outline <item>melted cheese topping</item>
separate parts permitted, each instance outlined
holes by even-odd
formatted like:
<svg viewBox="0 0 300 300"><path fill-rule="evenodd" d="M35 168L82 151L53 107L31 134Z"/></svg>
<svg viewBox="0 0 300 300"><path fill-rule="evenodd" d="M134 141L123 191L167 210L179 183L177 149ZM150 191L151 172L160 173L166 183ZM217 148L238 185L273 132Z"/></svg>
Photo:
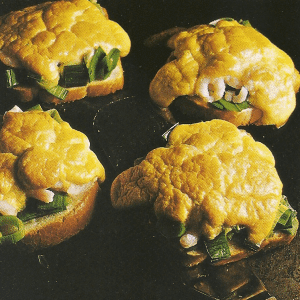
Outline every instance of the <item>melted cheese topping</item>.
<svg viewBox="0 0 300 300"><path fill-rule="evenodd" d="M252 27L244 26L235 21L220 20L215 26L207 25L196 26L172 37L167 44L174 50L172 55L175 59L163 66L158 72L150 85L150 95L154 102L163 107L168 107L176 97L185 95L198 96L205 102L221 99L226 84L238 89L246 88L249 93L249 101L251 105L261 110L263 114L258 124L275 124L278 128L285 123L293 111L296 103L295 92L299 90L300 76L289 56L273 44L264 36ZM218 86L221 82L223 86Z"/></svg>
<svg viewBox="0 0 300 300"><path fill-rule="evenodd" d="M107 19L97 7L88 0L59 1L48 2L27 8L23 10L12 12L0 18L0 58L4 64L14 67L23 67L36 73L41 75L45 79L57 84L59 79L59 65L79 63L82 61L84 56L93 54L94 50L100 46L107 53L113 48L118 48L122 57L128 55L130 48L130 40L126 32L116 23Z"/></svg>
<svg viewBox="0 0 300 300"><path fill-rule="evenodd" d="M26 200L26 195L24 191L20 188L15 178L15 165L17 158L16 156L10 153L0 153L0 213L4 215L5 214L11 214L16 215L17 212L22 210L25 206Z"/></svg>
<svg viewBox="0 0 300 300"><path fill-rule="evenodd" d="M256 141L247 133L238 129L233 124L220 120L214 120L209 122L205 122L188 125L179 125L170 134L167 147L158 148L151 151L141 163L120 174L113 183L111 195L113 206L118 207L127 207L146 204L153 204L157 216L165 215L174 220L186 223L188 230L211 239L215 237L225 228L229 228L236 225L246 226L249 231L249 240L255 244L260 244L267 236L271 230L282 194L282 184L275 168L275 163L273 155L267 147Z"/></svg>
<svg viewBox="0 0 300 300"><path fill-rule="evenodd" d="M3 126L0 132L0 151L13 154L18 157L18 162L17 169L18 179L26 190L52 188L52 189L66 192L72 185L83 185L94 180L104 181L105 175L104 168L90 148L89 140L84 134L71 128L67 122L58 123L47 112L29 111L27 112L7 112L4 117L3 122Z"/></svg>

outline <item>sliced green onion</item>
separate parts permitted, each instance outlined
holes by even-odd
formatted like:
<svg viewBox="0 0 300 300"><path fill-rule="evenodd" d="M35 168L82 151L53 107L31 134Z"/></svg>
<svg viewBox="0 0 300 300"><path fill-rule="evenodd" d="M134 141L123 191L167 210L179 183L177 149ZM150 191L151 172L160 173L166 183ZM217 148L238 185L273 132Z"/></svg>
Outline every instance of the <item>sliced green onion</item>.
<svg viewBox="0 0 300 300"><path fill-rule="evenodd" d="M246 100L240 103L236 103L230 102L224 99L220 99L220 100L211 103L211 105L212 105L218 109L223 110L240 112L245 109L251 107L251 104Z"/></svg>
<svg viewBox="0 0 300 300"><path fill-rule="evenodd" d="M298 221L296 216L297 212L292 208L288 202L287 197L283 196L280 202L276 215L272 228L269 235L270 236L272 235L274 231L283 231L290 234L295 234L298 228Z"/></svg>
<svg viewBox="0 0 300 300"><path fill-rule="evenodd" d="M284 195L283 195L280 201L280 203L289 207L290 205L286 196Z"/></svg>
<svg viewBox="0 0 300 300"><path fill-rule="evenodd" d="M0 244L5 243L16 243L24 237L25 235L23 223L20 219L14 216L0 216Z"/></svg>
<svg viewBox="0 0 300 300"><path fill-rule="evenodd" d="M33 80L49 93L61 100L65 100L68 93L67 87L85 86L88 81L103 80L108 78L117 65L120 55L120 50L114 47L107 55L101 47L98 47L95 52L92 58L88 60L87 55L84 60L85 64L69 65L64 66L63 77L62 75L61 81L63 85L57 85L53 86L53 84L43 79L41 75L28 71L21 70L19 75L14 69L6 70L7 83L7 87L12 88L22 83L28 83ZM24 77L24 72L26 73Z"/></svg>
<svg viewBox="0 0 300 300"><path fill-rule="evenodd" d="M64 66L62 80L64 86L67 87L72 87L85 86L88 80L88 72L86 66L83 64L78 64L74 65L68 65Z"/></svg>
<svg viewBox="0 0 300 300"><path fill-rule="evenodd" d="M278 209L276 213L276 216L274 221L273 228L274 229L278 222L283 223L285 222L283 221L281 222L280 220L283 215L289 210L289 207L287 203L283 200L282 199L279 205Z"/></svg>
<svg viewBox="0 0 300 300"><path fill-rule="evenodd" d="M40 104L38 104L34 106L26 110L31 111L43 111L43 110Z"/></svg>
<svg viewBox="0 0 300 300"><path fill-rule="evenodd" d="M47 111L46 111L53 119L59 123L59 124L63 122L62 118L60 116L59 112L55 109L51 109Z"/></svg>
<svg viewBox="0 0 300 300"><path fill-rule="evenodd" d="M39 75L31 72L28 73L28 78L32 78L33 79L44 89L49 93L57 98L64 101L68 93L68 90L65 88L59 85L57 85L53 86L52 83L45 80Z"/></svg>
<svg viewBox="0 0 300 300"><path fill-rule="evenodd" d="M290 219L291 222L289 226L291 227L280 229L280 230L284 232L294 236L295 235L296 235L299 225L299 223L298 219L297 219L295 214L292 214L292 215Z"/></svg>
<svg viewBox="0 0 300 300"><path fill-rule="evenodd" d="M106 54L102 48L100 47L98 47L95 52L92 58L89 62L86 59L86 65L88 70L89 78L90 82L95 81L97 78L97 71L101 71L101 67L103 66L100 65L103 59L105 58Z"/></svg>
<svg viewBox="0 0 300 300"><path fill-rule="evenodd" d="M41 75L28 71L21 69L8 69L10 70L6 70L7 86L8 88L12 88L20 84L32 84L32 82L35 82L39 84L42 88L46 90L51 94L61 100L65 100L66 97L68 93L67 89L59 85L55 86L43 79Z"/></svg>
<svg viewBox="0 0 300 300"><path fill-rule="evenodd" d="M217 237L212 240L207 240L204 242L208 253L210 257L212 262L215 262L220 260L229 258L231 255L230 250L227 239L225 230L224 229Z"/></svg>
<svg viewBox="0 0 300 300"><path fill-rule="evenodd" d="M157 230L164 236L167 238L171 238L180 237L185 233L186 229L185 224L180 222L169 219L169 218L162 217L158 219L156 226L157 226Z"/></svg>
<svg viewBox="0 0 300 300"><path fill-rule="evenodd" d="M61 100L65 100L66 97L68 93L68 90L65 88L58 85L50 88L45 88L46 91L57 98Z"/></svg>
<svg viewBox="0 0 300 300"><path fill-rule="evenodd" d="M120 55L120 50L116 48L114 48L110 51L108 56L100 46L99 48L97 48L91 60L89 62L87 58L85 58L85 62L88 70L89 78L90 82L97 80L104 80L108 78L111 74L111 73L115 68L119 59Z"/></svg>
<svg viewBox="0 0 300 300"><path fill-rule="evenodd" d="M44 211L48 211L53 212L51 211L57 212L61 211L66 210L67 206L68 205L70 201L70 197L66 195L58 194L57 193L54 197L53 201L49 203L40 203L37 208L39 210Z"/></svg>
<svg viewBox="0 0 300 300"><path fill-rule="evenodd" d="M282 214L277 222L277 224L279 224L283 226L290 226L290 225L286 223L290 223L288 222L291 218L291 216L292 212L291 209L286 209L283 214Z"/></svg>
<svg viewBox="0 0 300 300"><path fill-rule="evenodd" d="M39 203L36 205L31 206L33 207L26 207L26 209L18 214L18 217L24 222L41 217L48 215L50 215L56 213L61 212L67 209L67 206L70 201L70 197L68 195L56 194L54 197L53 201L49 203Z"/></svg>
<svg viewBox="0 0 300 300"><path fill-rule="evenodd" d="M296 216L297 215L295 211L291 209L287 209L281 216L278 221L274 229L275 231L278 230L282 231L283 230L288 230L293 228L294 224L294 219L297 219Z"/></svg>
<svg viewBox="0 0 300 300"><path fill-rule="evenodd" d="M230 21L235 21L233 20L235 19L227 17L225 18L220 19L222 20L232 22Z"/></svg>
<svg viewBox="0 0 300 300"><path fill-rule="evenodd" d="M108 72L105 76L105 79L109 77L111 73L115 68L117 65L120 55L120 50L116 48L113 48L109 53L107 56L107 64Z"/></svg>
<svg viewBox="0 0 300 300"><path fill-rule="evenodd" d="M13 69L9 69L7 70L6 71L7 87L8 88L12 88L18 85L19 85L15 71Z"/></svg>
<svg viewBox="0 0 300 300"><path fill-rule="evenodd" d="M241 24L247 27L252 27L252 26L249 21L250 20L242 20L242 19L238 22Z"/></svg>
<svg viewBox="0 0 300 300"><path fill-rule="evenodd" d="M220 102L221 101L214 101L216 102L212 102L211 105L212 105L216 108L222 110L226 109L224 107Z"/></svg>
<svg viewBox="0 0 300 300"><path fill-rule="evenodd" d="M59 112L55 109L51 109L46 111L51 117L59 123L62 123L63 121L61 117L60 116ZM43 111L43 110L40 104L38 104L34 106L26 110L31 111Z"/></svg>

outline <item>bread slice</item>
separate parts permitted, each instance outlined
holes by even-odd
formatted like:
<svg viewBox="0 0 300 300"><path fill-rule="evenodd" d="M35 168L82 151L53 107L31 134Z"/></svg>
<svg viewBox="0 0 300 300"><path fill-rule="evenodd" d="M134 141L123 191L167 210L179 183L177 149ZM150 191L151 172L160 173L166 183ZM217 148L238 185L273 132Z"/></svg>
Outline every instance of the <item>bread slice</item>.
<svg viewBox="0 0 300 300"><path fill-rule="evenodd" d="M71 102L82 99L85 97L91 97L104 96L115 92L123 88L124 84L124 76L122 64L120 58L116 67L112 72L110 76L105 80L89 82L87 85L83 86L67 88L68 92L67 97L63 100L57 98L49 93L44 89L36 85L34 86L17 86L12 89L18 99L23 102L28 102L32 100L37 97L44 102L58 104L64 102Z"/></svg>
<svg viewBox="0 0 300 300"><path fill-rule="evenodd" d="M196 96L182 96L175 99L171 106L175 111L175 113L179 113L184 117L186 117L192 120L198 120L208 121L214 119L222 119L231 123L237 126L243 126L251 124L261 125L260 120L263 114L261 110L255 107L247 108L239 112L235 111L231 111L218 109L207 103L203 101L200 101L200 98Z"/></svg>
<svg viewBox="0 0 300 300"><path fill-rule="evenodd" d="M89 222L93 212L96 198L99 188L98 181L88 183L85 187L79 194L74 197L72 202L68 205L66 210L61 212L38 218L28 221L24 223L25 237L18 242L17 245L30 251L33 251L38 249L56 245L68 239L83 230Z"/></svg>

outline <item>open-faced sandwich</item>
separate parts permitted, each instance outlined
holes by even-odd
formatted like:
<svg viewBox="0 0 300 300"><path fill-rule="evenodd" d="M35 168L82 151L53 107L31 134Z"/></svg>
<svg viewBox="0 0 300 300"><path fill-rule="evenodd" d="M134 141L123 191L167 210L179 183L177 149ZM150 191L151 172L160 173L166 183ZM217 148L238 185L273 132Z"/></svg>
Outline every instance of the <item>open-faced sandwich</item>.
<svg viewBox="0 0 300 300"><path fill-rule="evenodd" d="M176 33L169 38L167 31L150 38L146 43L152 45L161 39L168 37L167 44L173 50L167 62L157 73L151 83L149 88L151 98L159 107L166 108L172 105L185 116L197 121L208 120L216 118L223 119L233 123L238 126L251 124L262 125L274 125L279 128L286 123L295 108L296 102L296 95L300 84L300 77L291 58L246 21L238 22L229 18L224 18L213 22L207 25L201 25L186 29L171 30L170 34Z"/></svg>
<svg viewBox="0 0 300 300"><path fill-rule="evenodd" d="M111 190L111 200L114 207L118 209L126 209L140 206L148 206L154 212L156 227L163 235L167 237L182 250L185 266L192 266L206 262L221 265L247 257L259 251L290 243L295 236L298 228L298 222L295 211L289 204L286 197L282 195L282 184L275 167L274 157L266 146L254 140L250 134L237 128L234 124L223 120L214 120L186 125L179 125L169 133L167 146L158 148L149 152L146 157L137 164L121 173L113 182Z"/></svg>
<svg viewBox="0 0 300 300"><path fill-rule="evenodd" d="M120 58L125 56L129 53L131 45L129 37L120 25L109 19L106 10L94 1L84 0L63 0L59 1L47 2L26 8L20 11L15 11L0 17L0 59L6 67L8 87L16 91L21 101L29 101L38 96L44 101L57 103L78 100L86 96L93 97L109 94L123 88L124 82L123 70Z"/></svg>
<svg viewBox="0 0 300 300"><path fill-rule="evenodd" d="M69 123L62 121L56 110L42 111L39 106L32 110L23 112L17 107L5 113L0 133L0 243L16 243L27 249L35 249L55 245L75 235L87 225L91 217L100 183L105 180L105 171L95 154L90 148L90 144L86 135L70 127Z"/></svg>

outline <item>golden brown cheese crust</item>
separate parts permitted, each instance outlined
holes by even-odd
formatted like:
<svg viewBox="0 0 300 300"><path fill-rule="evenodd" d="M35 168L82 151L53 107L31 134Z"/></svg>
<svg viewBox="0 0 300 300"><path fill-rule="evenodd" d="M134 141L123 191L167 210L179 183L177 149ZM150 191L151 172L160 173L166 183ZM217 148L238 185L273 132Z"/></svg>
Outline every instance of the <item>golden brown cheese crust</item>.
<svg viewBox="0 0 300 300"><path fill-rule="evenodd" d="M17 171L18 179L25 190L45 189L50 188L59 191L67 192L71 185L82 185L99 180L99 182L103 182L105 177L104 168L90 148L89 140L84 134L71 128L67 122L57 123L47 112L31 111L26 112L7 112L4 116L3 121L3 125L0 132L0 152L7 153L11 153L18 157Z"/></svg>
<svg viewBox="0 0 300 300"><path fill-rule="evenodd" d="M245 87L249 94L248 100L253 107L262 111L262 116L255 123L259 125L275 125L279 127L285 124L295 107L296 102L295 93L299 90L300 76L289 56L273 44L264 36L252 27L242 25L235 21L220 20L215 26L207 25L200 25L181 32L170 38L167 45L174 50L171 55L173 59L160 69L150 84L150 95L154 102L162 107L168 107L178 96L198 96L200 101L207 103L219 100L224 94L225 83L237 89Z"/></svg>
<svg viewBox="0 0 300 300"><path fill-rule="evenodd" d="M15 167L17 156L10 153L0 153L0 201L2 206L4 201L14 208L15 212L23 210L25 207L26 199L26 195L24 191L20 187L15 177ZM5 206L4 209L5 211Z"/></svg>
<svg viewBox="0 0 300 300"><path fill-rule="evenodd" d="M131 44L127 33L115 22L107 19L107 16L100 11L97 6L87 0L65 0L61 1L48 2L27 8L23 10L12 12L0 18L0 58L4 64L13 67L19 67L28 69L40 75L45 79L57 84L59 79L59 65L80 63L85 55L92 55L95 49L101 46L107 54L113 48L119 48L121 57L126 56L129 52Z"/></svg>
<svg viewBox="0 0 300 300"><path fill-rule="evenodd" d="M239 225L246 226L249 230L249 240L255 244L259 244L266 238L272 227L282 194L282 184L275 168L274 157L268 148L262 144L254 141L252 137L232 124L222 120L209 121L190 125L179 125L170 134L167 147L158 148L151 151L141 163L121 173L112 184L111 197L114 207L121 208L147 204L154 205L154 209L157 216L165 215L175 220L185 223L188 230L213 240L224 228Z"/></svg>

